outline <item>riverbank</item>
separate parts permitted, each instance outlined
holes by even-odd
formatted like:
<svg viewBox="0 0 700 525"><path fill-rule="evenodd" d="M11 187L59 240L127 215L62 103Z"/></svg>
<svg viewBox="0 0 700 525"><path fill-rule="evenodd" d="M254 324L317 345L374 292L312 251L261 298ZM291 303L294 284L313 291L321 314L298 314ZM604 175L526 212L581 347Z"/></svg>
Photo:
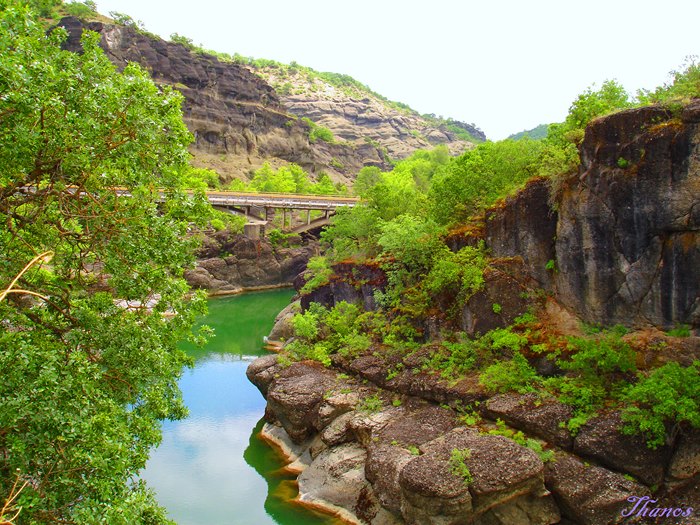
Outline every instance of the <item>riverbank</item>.
<svg viewBox="0 0 700 525"><path fill-rule="evenodd" d="M318 241L310 236L294 236L286 239L284 243L272 243L267 238L254 240L227 230L210 233L203 237L201 247L197 254L196 267L185 271L184 276L192 288L205 290L213 297L232 295L254 291L270 290L292 286L293 282L297 275L305 270L308 260L319 253Z"/></svg>

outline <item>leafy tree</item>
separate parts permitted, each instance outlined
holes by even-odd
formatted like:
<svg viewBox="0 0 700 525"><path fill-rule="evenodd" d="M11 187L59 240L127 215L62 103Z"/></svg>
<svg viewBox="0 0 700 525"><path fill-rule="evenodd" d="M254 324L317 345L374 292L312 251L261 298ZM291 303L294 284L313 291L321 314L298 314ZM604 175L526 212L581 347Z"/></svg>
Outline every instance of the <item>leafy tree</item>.
<svg viewBox="0 0 700 525"><path fill-rule="evenodd" d="M375 166L364 166L358 173L352 188L354 194L360 197L366 197L369 191L382 180L382 172L380 168Z"/></svg>
<svg viewBox="0 0 700 525"><path fill-rule="evenodd" d="M180 44L187 48L191 50L195 49L195 45L191 38L181 35L177 33L172 33L170 36L170 41Z"/></svg>
<svg viewBox="0 0 700 525"><path fill-rule="evenodd" d="M648 447L655 448L666 443L667 427L672 426L672 435L686 426L700 428L700 361L695 361L690 367L683 367L675 362L668 363L645 376L641 374L637 383L628 387L622 399L628 404L622 415L626 425L624 430L628 433L642 433L646 435Z"/></svg>
<svg viewBox="0 0 700 525"><path fill-rule="evenodd" d="M329 254L332 259L337 261L346 258L356 256L362 257L376 255L377 251L376 237L379 230L379 216L375 210L364 205L359 205L352 208L340 208L333 217L330 224L321 234L321 240L330 247Z"/></svg>
<svg viewBox="0 0 700 525"><path fill-rule="evenodd" d="M168 88L158 89L140 67L129 63L121 75L99 49L99 35L85 32L82 55L60 50L65 31L58 29L47 34L20 1L0 0L0 223L0 371L0 500L10 495L17 473L26 483L15 501L22 523L162 523L168 520L143 483L133 481L148 459L149 449L160 441L160 420L185 415L177 380L188 359L176 344L190 335L195 314L203 309L202 297L186 300L187 287L181 272L193 262L193 241L185 235L190 222L204 216L209 207L202 198L191 198L181 191L191 137L182 121L180 94ZM127 187L130 198L119 197L112 188Z"/></svg>
<svg viewBox="0 0 700 525"><path fill-rule="evenodd" d="M408 214L403 214L390 221L381 223L379 236L377 242L382 248L383 252L390 254L409 269L421 269L429 267L434 255L443 246L438 235L440 231L439 227L433 222L429 220L425 221Z"/></svg>
<svg viewBox="0 0 700 525"><path fill-rule="evenodd" d="M430 191L430 200L431 214L439 224L451 224L466 219L482 210L521 185L528 179L537 174L542 147L542 142L525 139L518 141L506 140L495 143L489 142L481 144L452 161L445 169L437 172L433 178Z"/></svg>
<svg viewBox="0 0 700 525"><path fill-rule="evenodd" d="M336 193L336 187L326 172L322 172L319 177L317 182L313 185L312 189L313 193L321 195L331 195Z"/></svg>
<svg viewBox="0 0 700 525"><path fill-rule="evenodd" d="M97 14L97 7L94 1L90 0L87 0L83 2L78 2L76 1L65 4L66 12L70 15L77 17L81 19L87 19Z"/></svg>
<svg viewBox="0 0 700 525"><path fill-rule="evenodd" d="M198 189L205 191L208 189L216 189L220 188L220 181L218 173L214 170L203 168L190 168L185 175L184 186L194 189Z"/></svg>

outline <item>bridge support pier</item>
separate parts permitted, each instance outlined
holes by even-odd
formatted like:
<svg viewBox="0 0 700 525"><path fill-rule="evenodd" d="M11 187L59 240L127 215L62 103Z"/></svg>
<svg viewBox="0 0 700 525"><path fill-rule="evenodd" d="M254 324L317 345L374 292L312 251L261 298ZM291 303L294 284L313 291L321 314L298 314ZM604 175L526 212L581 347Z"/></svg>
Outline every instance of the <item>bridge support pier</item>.
<svg viewBox="0 0 700 525"><path fill-rule="evenodd" d="M311 221L311 211L309 208L307 211L307 225L310 225Z"/></svg>

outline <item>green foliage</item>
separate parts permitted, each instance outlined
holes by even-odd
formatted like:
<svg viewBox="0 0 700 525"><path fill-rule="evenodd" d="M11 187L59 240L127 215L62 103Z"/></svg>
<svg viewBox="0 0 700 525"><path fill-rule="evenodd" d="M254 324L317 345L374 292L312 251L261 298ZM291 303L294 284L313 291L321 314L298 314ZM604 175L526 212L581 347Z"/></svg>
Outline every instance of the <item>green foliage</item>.
<svg viewBox="0 0 700 525"><path fill-rule="evenodd" d="M209 189L220 189L220 180L219 175L216 171L204 168L198 168L190 167L186 173L183 185L188 188L205 191Z"/></svg>
<svg viewBox="0 0 700 525"><path fill-rule="evenodd" d="M669 105L675 102L685 102L691 99L700 97L700 63L698 63L696 55L687 57L681 70L671 71L672 82L659 87L655 91L641 90L638 94L638 98L642 104L658 103Z"/></svg>
<svg viewBox="0 0 700 525"><path fill-rule="evenodd" d="M628 161L622 157L619 157L617 161L617 166L622 169L629 167L629 161Z"/></svg>
<svg viewBox="0 0 700 525"><path fill-rule="evenodd" d="M435 174L430 189L430 214L440 224L453 224L464 220L476 214L519 187L527 180L537 174L539 169L539 160L544 147L542 142L525 139L517 141L509 140L483 143L452 161L447 168Z"/></svg>
<svg viewBox="0 0 700 525"><path fill-rule="evenodd" d="M496 422L497 428L488 431L488 434L493 435L499 435L510 439L522 446L529 448L535 452L540 458L544 462L552 461L554 458L554 451L550 450L544 450L541 443L534 439L526 437L522 431L516 431L506 427L505 423L499 418Z"/></svg>
<svg viewBox="0 0 700 525"><path fill-rule="evenodd" d="M548 124L540 124L534 128L529 130L522 131L509 136L508 139L516 140L520 140L526 138L534 140L538 140L545 139L548 134Z"/></svg>
<svg viewBox="0 0 700 525"><path fill-rule="evenodd" d="M466 462L471 456L471 450L467 448L463 449L454 448L451 452L449 460L450 472L458 478L462 479L465 485L470 485L473 481L473 477L466 463Z"/></svg>
<svg viewBox="0 0 700 525"><path fill-rule="evenodd" d="M299 292L302 294L307 294L320 287L328 283L331 275L333 273L326 258L322 256L315 257L312 257L307 264L307 269L306 282Z"/></svg>
<svg viewBox="0 0 700 525"><path fill-rule="evenodd" d="M245 224L248 221L242 216L216 210L212 210L209 223L214 230L219 231L226 229L230 232L236 234L243 233Z"/></svg>
<svg viewBox="0 0 700 525"><path fill-rule="evenodd" d="M375 166L364 166L358 173L355 179L352 190L354 194L360 197L366 198L370 190L375 186L382 181L383 175L381 169Z"/></svg>
<svg viewBox="0 0 700 525"><path fill-rule="evenodd" d="M193 264L194 238L186 236L190 222L201 226L210 209L204 200L181 191L191 137L182 121L181 96L167 87L157 88L145 72L132 62L120 74L99 48L99 35L85 32L82 55L61 50L62 30L46 33L19 2L5 0L0 11L0 222L0 291L22 273L13 290L0 300L0 367L3 376L0 385L0 495L8 494L17 473L29 483L16 499L24 523L163 523L168 521L143 483L134 481L148 458L149 450L160 441L160 420L180 418L186 414L177 384L183 366L191 362L176 343L190 336L195 316L205 309L204 297L196 295L189 301L182 271ZM126 308L117 301L124 299L143 305L152 300L153 308ZM113 186L128 187L131 198L117 197ZM52 251L52 259L28 265L37 255ZM162 188L167 199L161 203L158 188ZM68 190L69 185L84 189L82 193ZM20 300L31 292L36 300Z"/></svg>
<svg viewBox="0 0 700 525"><path fill-rule="evenodd" d="M361 412L372 413L376 413L380 411L383 407L383 403L378 394L373 394L362 399L355 409Z"/></svg>
<svg viewBox="0 0 700 525"><path fill-rule="evenodd" d="M472 340L467 340L460 342L443 342L440 350L432 355L429 364L430 368L441 371L441 376L445 379L454 380L466 374L474 369L479 357L479 347L478 343Z"/></svg>
<svg viewBox="0 0 700 525"><path fill-rule="evenodd" d="M62 0L29 0L26 4L39 16L46 18L56 18L56 8L62 4Z"/></svg>
<svg viewBox="0 0 700 525"><path fill-rule="evenodd" d="M407 267L413 269L427 268L442 244L438 236L440 230L436 224L429 220L425 221L411 215L403 214L390 221L382 222L379 227L379 235L377 242L382 249L382 253L390 255Z"/></svg>
<svg viewBox="0 0 700 525"><path fill-rule="evenodd" d="M310 341L315 340L319 334L319 315L312 310L308 310L303 313L298 313L294 315L291 321L295 335L300 338Z"/></svg>
<svg viewBox="0 0 700 525"><path fill-rule="evenodd" d="M605 332L596 338L569 338L567 350L570 354L569 359L560 359L556 362L560 368L569 372L567 376L550 378L545 381L547 388L556 392L560 401L574 407L574 416L566 425L574 434L608 398L618 398L628 381L627 376L635 370L635 353L621 338L621 329L616 332L612 331Z"/></svg>
<svg viewBox="0 0 700 525"><path fill-rule="evenodd" d="M538 172L551 178L552 184L553 202L557 201L562 181L570 174L575 172L579 165L580 161L577 147L583 139L585 127L594 119L611 113L632 107L633 103L624 88L615 81L609 80L604 82L599 90L595 91L590 87L576 98L570 107L569 112L564 122L550 125L548 129L547 137L543 142L544 149L541 155Z"/></svg>
<svg viewBox="0 0 700 525"><path fill-rule="evenodd" d="M648 446L654 448L666 442L667 425L679 426L685 424L700 429L700 361L695 361L690 367L683 367L675 362L668 363L647 375L640 375L638 382L627 389L621 399L628 404L621 415L626 424L624 431L628 433L641 433L646 436Z"/></svg>
<svg viewBox="0 0 700 525"><path fill-rule="evenodd" d="M170 36L170 41L177 43L193 51L196 47L191 39L185 36L181 35L177 33L172 33Z"/></svg>
<svg viewBox="0 0 700 525"><path fill-rule="evenodd" d="M595 339L573 337L569 339L568 349L572 353L569 361L560 361L559 365L564 369L576 372L588 381L593 382L617 373L633 372L635 368L635 354L631 347L620 339L619 335L613 334L608 334L601 338Z"/></svg>
<svg viewBox="0 0 700 525"><path fill-rule="evenodd" d="M285 233L278 229L272 229L266 232L267 237L271 244L276 247L289 247L291 239L298 239L298 235L294 233Z"/></svg>
<svg viewBox="0 0 700 525"><path fill-rule="evenodd" d="M326 173L321 172L316 183L312 182L308 174L299 166L293 163L275 170L266 161L262 167L256 170L252 180L248 184L236 179L230 183L229 189L233 191L247 191L267 193L286 193L327 195L338 194L347 194L348 190L344 185L335 186Z"/></svg>
<svg viewBox="0 0 700 525"><path fill-rule="evenodd" d="M221 230L225 229L226 226L222 219L215 218L210 220L210 224L213 229L217 231L221 231Z"/></svg>
<svg viewBox="0 0 700 525"><path fill-rule="evenodd" d="M308 117L302 117L302 121L309 127L309 140L312 144L317 142L319 140L329 143L335 143L335 138L331 130L325 127L319 125L310 120Z"/></svg>
<svg viewBox="0 0 700 525"><path fill-rule="evenodd" d="M482 288L484 282L483 273L487 265L484 244L480 243L477 247L466 246L455 253L444 247L434 255L433 264L423 283L426 290L432 294L448 293L454 296L456 305L463 305L471 296Z"/></svg>
<svg viewBox="0 0 700 525"><path fill-rule="evenodd" d="M667 331L666 334L672 337L688 337L691 335L690 330L690 325L680 324L673 329Z"/></svg>
<svg viewBox="0 0 700 525"><path fill-rule="evenodd" d="M502 393L513 391L520 393L526 393L534 390L534 385L541 381L536 371L529 363L525 357L519 352L515 352L511 360L501 361L487 367L481 375L479 379L481 383L488 391Z"/></svg>
<svg viewBox="0 0 700 525"><path fill-rule="evenodd" d="M80 2L76 1L65 3L64 6L68 15L74 16L82 20L89 19L97 14L97 8L95 2L90 0Z"/></svg>
<svg viewBox="0 0 700 525"><path fill-rule="evenodd" d="M351 208L342 208L337 210L336 214L332 217L331 222L321 233L321 240L329 248L326 254L336 262L350 257L368 257L378 254L379 248L376 241L379 231L380 216L376 210L365 205L361 204Z"/></svg>

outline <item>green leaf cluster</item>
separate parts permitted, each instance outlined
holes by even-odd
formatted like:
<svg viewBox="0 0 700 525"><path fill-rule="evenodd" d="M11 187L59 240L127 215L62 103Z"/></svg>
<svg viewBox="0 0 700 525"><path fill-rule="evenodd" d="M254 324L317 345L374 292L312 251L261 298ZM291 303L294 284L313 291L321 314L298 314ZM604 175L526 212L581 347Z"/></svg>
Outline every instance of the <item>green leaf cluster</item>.
<svg viewBox="0 0 700 525"><path fill-rule="evenodd" d="M675 362L668 363L648 374L640 374L637 383L629 387L622 396L622 400L628 404L621 415L626 424L625 429L626 433L643 433L647 438L647 443L650 447L655 448L665 443L669 424L674 427L670 434L674 435L684 425L700 428L700 361L696 361L690 366L684 367Z"/></svg>
<svg viewBox="0 0 700 525"><path fill-rule="evenodd" d="M455 476L461 479L465 485L469 485L474 482L472 474L466 462L471 456L471 449L466 448L460 449L455 448L451 452L449 460L450 472Z"/></svg>

